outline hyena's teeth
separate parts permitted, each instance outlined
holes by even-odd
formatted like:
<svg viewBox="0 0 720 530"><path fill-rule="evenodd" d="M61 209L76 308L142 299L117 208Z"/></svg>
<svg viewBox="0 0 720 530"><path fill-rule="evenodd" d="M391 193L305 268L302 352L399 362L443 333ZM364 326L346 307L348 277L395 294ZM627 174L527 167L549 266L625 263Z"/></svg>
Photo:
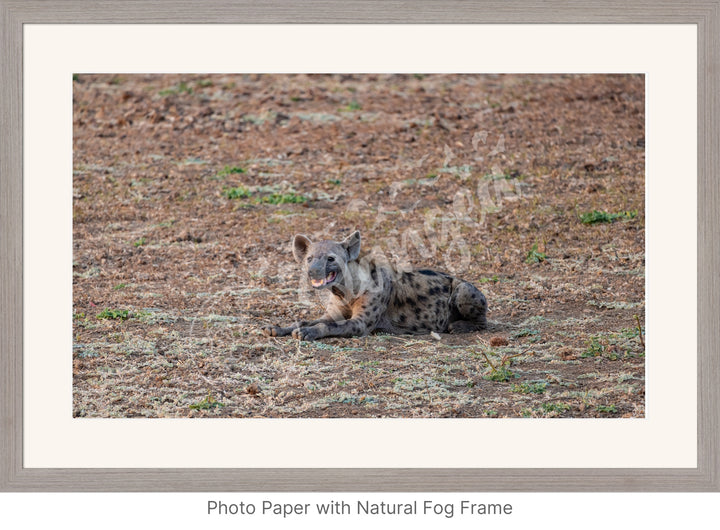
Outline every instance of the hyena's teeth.
<svg viewBox="0 0 720 530"><path fill-rule="evenodd" d="M314 287L319 287L328 283L332 282L336 277L337 273L335 272L331 272L326 278L322 279L311 279L311 285Z"/></svg>

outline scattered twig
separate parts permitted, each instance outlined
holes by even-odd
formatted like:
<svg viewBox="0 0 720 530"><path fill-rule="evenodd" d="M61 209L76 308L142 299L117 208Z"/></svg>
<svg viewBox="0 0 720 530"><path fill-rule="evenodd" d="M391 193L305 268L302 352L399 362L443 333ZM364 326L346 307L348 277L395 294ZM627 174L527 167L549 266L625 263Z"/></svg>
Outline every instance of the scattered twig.
<svg viewBox="0 0 720 530"><path fill-rule="evenodd" d="M638 315L634 315L635 318L637 322L637 326L639 335L638 336L643 350L645 350L645 346L643 336L642 329L639 317Z"/></svg>
<svg viewBox="0 0 720 530"><path fill-rule="evenodd" d="M484 357L490 366L493 371L493 372L497 372L497 368L494 365L490 360L488 356L486 355L484 351L480 350L480 352Z"/></svg>
<svg viewBox="0 0 720 530"><path fill-rule="evenodd" d="M511 355L503 355L501 358L501 366L506 365L504 364L509 364L509 361L524 354L530 350L532 348L528 348L518 353Z"/></svg>

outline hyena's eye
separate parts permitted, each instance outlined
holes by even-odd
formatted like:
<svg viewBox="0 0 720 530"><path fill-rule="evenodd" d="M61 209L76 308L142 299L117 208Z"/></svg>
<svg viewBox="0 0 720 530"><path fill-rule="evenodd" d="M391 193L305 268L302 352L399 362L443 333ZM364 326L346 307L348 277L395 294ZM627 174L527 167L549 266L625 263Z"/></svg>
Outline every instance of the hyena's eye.
<svg viewBox="0 0 720 530"><path fill-rule="evenodd" d="M312 260L313 259L312 256L309 256L307 257L307 261L309 264Z"/></svg>

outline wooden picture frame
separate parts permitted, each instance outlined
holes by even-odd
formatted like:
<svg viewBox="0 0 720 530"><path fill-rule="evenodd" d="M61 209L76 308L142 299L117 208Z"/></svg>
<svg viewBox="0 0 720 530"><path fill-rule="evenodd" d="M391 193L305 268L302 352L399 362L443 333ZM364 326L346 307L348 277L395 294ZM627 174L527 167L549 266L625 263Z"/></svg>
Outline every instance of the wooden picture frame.
<svg viewBox="0 0 720 530"><path fill-rule="evenodd" d="M329 11L328 3L314 0L299 3L283 0L259 3L246 0L211 0L200 3L166 0L113 2L0 0L2 47L0 97L0 227L0 491L603 491L719 491L720 487L720 393L719 387L720 299L717 278L720 255L719 211L720 129L720 1L613 1L591 2L523 1L510 4L500 1L415 1L411 5L368 1L337 1ZM325 468L299 469L41 469L23 467L23 73L23 24L123 23L192 24L378 23L549 24L557 23L690 24L697 25L698 93L698 257L698 354L697 467L693 469L351 469Z"/></svg>

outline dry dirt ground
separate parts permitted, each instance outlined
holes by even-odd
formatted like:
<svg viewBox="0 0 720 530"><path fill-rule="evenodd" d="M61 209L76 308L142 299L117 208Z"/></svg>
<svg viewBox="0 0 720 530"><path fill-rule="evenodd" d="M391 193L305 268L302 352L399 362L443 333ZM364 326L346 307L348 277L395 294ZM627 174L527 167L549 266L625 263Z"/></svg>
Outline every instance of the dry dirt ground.
<svg viewBox="0 0 720 530"><path fill-rule="evenodd" d="M85 417L641 417L645 415L644 286L644 77L629 75L90 75L74 75L74 315L74 416ZM362 231L364 244L402 266L442 269L475 283L488 297L490 329L480 333L409 336L376 335L309 342L262 336L261 326L320 316L322 308L304 284L289 247L293 234L304 233L313 239L342 238L356 228Z"/></svg>

